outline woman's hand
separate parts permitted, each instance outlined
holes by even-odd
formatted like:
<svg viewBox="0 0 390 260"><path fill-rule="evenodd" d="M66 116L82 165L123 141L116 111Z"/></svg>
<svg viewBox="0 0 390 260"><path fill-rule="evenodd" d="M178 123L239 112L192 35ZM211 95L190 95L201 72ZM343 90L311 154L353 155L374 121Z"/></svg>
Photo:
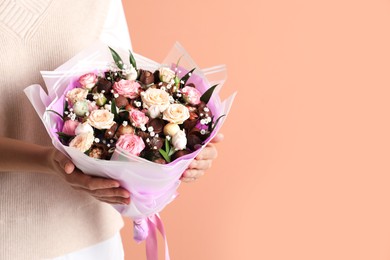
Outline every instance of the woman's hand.
<svg viewBox="0 0 390 260"><path fill-rule="evenodd" d="M222 141L224 137L223 134L219 133L214 137L211 141L198 155L191 163L187 169L183 174L181 178L182 181L186 182L190 182L194 181L200 177L204 175L205 171L211 167L212 165L212 161L217 158L217 150L214 144Z"/></svg>
<svg viewBox="0 0 390 260"><path fill-rule="evenodd" d="M59 174L59 176L65 180L70 186L76 190L78 190L86 192L100 201L112 204L121 204L128 205L130 202L130 195L129 191L119 187L120 183L115 180L92 176L83 173L78 169L75 166L68 158L56 149L52 148L51 153L50 159L52 163L51 166L52 170Z"/></svg>

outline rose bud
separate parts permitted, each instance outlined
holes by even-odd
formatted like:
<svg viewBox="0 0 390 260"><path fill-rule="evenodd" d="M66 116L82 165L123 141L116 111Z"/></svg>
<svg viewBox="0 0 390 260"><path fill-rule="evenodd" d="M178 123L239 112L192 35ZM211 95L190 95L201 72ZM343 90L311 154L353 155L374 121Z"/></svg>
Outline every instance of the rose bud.
<svg viewBox="0 0 390 260"><path fill-rule="evenodd" d="M157 134L161 133L163 130L165 125L165 121L161 119L157 118L153 118L155 119L151 119L148 123L147 126L149 127L153 127L153 131Z"/></svg>
<svg viewBox="0 0 390 260"><path fill-rule="evenodd" d="M121 108L126 107L129 103L127 98L121 95L120 95L116 98L115 99L115 103L117 107Z"/></svg>
<svg viewBox="0 0 390 260"><path fill-rule="evenodd" d="M185 86L181 91L184 99L186 102L192 105L196 105L200 104L200 100L201 94L196 88L188 86Z"/></svg>
<svg viewBox="0 0 390 260"><path fill-rule="evenodd" d="M173 123L169 123L165 125L163 130L165 135L168 136L168 135L172 137L173 136L179 131L180 131L180 128L177 124Z"/></svg>
<svg viewBox="0 0 390 260"><path fill-rule="evenodd" d="M184 156L191 153L192 152L187 149L184 150L181 150L177 151L171 156L171 160L173 161L179 158L180 157Z"/></svg>
<svg viewBox="0 0 390 260"><path fill-rule="evenodd" d="M78 135L86 133L92 133L93 135L94 131L91 125L86 122L83 123L78 125L75 130L75 134Z"/></svg>
<svg viewBox="0 0 390 260"><path fill-rule="evenodd" d="M123 124L119 126L117 132L116 131L116 136L119 137L122 135L129 134L134 134L135 131L133 127L129 125L125 125Z"/></svg>
<svg viewBox="0 0 390 260"><path fill-rule="evenodd" d="M140 70L140 79L139 77L140 82L144 84L145 85L149 85L153 83L154 83L154 76L150 71L144 70Z"/></svg>
<svg viewBox="0 0 390 260"><path fill-rule="evenodd" d="M175 72L170 69L171 68L165 67L161 67L159 70L159 76L161 81L167 83L171 83L171 81L173 81L175 77Z"/></svg>
<svg viewBox="0 0 390 260"><path fill-rule="evenodd" d="M110 127L112 128L107 129L105 132L104 136L106 139L110 139L114 138L114 135L116 132L118 125L119 124L115 123Z"/></svg>
<svg viewBox="0 0 390 260"><path fill-rule="evenodd" d="M86 100L82 100L84 101L77 101L73 106L74 113L78 116L82 117L86 115L89 111L88 106L88 104Z"/></svg>
<svg viewBox="0 0 390 260"><path fill-rule="evenodd" d="M97 105L100 106L104 106L106 104L107 100L107 99L104 94L95 94L95 95L94 99Z"/></svg>
<svg viewBox="0 0 390 260"><path fill-rule="evenodd" d="M159 137L154 137L152 138L146 138L146 145L150 148L148 149L157 150L161 149L164 143L163 139Z"/></svg>
<svg viewBox="0 0 390 260"><path fill-rule="evenodd" d="M112 87L112 83L108 80L104 78L100 78L97 83L96 82L98 92L100 92L104 91L104 93L110 93Z"/></svg>
<svg viewBox="0 0 390 260"><path fill-rule="evenodd" d="M138 76L137 70L132 66L127 70L126 71L126 79L129 80L136 80Z"/></svg>
<svg viewBox="0 0 390 260"><path fill-rule="evenodd" d="M203 141L202 140L197 134L192 134L192 133L188 135L187 140L187 144L188 148L189 148L194 151L201 147L203 145L201 145Z"/></svg>
<svg viewBox="0 0 390 260"><path fill-rule="evenodd" d="M182 150L186 148L187 142L187 138L185 132L181 130L179 130L172 138L171 142L175 149L178 150Z"/></svg>
<svg viewBox="0 0 390 260"><path fill-rule="evenodd" d="M76 120L66 120L64 123L62 130L62 132L68 135L75 135L75 130L80 123Z"/></svg>

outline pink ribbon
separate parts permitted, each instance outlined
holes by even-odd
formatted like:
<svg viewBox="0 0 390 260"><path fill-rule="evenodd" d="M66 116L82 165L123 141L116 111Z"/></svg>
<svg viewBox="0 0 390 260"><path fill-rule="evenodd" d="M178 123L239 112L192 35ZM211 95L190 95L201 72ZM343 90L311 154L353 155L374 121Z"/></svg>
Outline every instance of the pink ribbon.
<svg viewBox="0 0 390 260"><path fill-rule="evenodd" d="M146 240L146 252L147 260L158 260L158 249L157 236L156 227L161 234L165 242L165 260L170 260L168 245L162 221L158 214L155 214L147 218L133 221L134 225L134 240L139 243Z"/></svg>

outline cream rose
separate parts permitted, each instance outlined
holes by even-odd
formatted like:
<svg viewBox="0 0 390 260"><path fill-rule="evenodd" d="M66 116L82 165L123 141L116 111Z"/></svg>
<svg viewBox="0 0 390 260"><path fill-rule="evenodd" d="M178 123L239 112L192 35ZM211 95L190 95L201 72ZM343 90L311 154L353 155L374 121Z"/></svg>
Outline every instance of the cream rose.
<svg viewBox="0 0 390 260"><path fill-rule="evenodd" d="M88 94L88 90L86 89L79 88L75 88L67 92L66 97L71 105L75 104L78 101L82 101L86 99Z"/></svg>
<svg viewBox="0 0 390 260"><path fill-rule="evenodd" d="M142 92L141 96L143 103L143 107L149 109L150 107L154 107L153 109L154 111L158 110L161 114L170 104L169 97L170 97L168 93L166 91L159 89L153 88L149 88L144 92Z"/></svg>
<svg viewBox="0 0 390 260"><path fill-rule="evenodd" d="M84 133L76 136L69 144L70 147L73 147L83 152L87 151L92 145L94 140L94 136L93 133L87 132L89 133Z"/></svg>
<svg viewBox="0 0 390 260"><path fill-rule="evenodd" d="M189 111L187 107L181 104L172 104L164 111L163 115L163 119L175 124L181 124L190 117Z"/></svg>
<svg viewBox="0 0 390 260"><path fill-rule="evenodd" d="M109 129L114 123L114 114L106 110L102 109L100 110L95 110L91 112L87 120L87 123L94 127L98 129Z"/></svg>
<svg viewBox="0 0 390 260"><path fill-rule="evenodd" d="M171 83L171 81L176 77L175 72L170 69L166 67L161 67L159 70L159 74L160 80L166 83Z"/></svg>
<svg viewBox="0 0 390 260"><path fill-rule="evenodd" d="M75 130L75 134L78 135L86 133L92 133L93 135L94 131L91 125L90 125L86 122L79 124L78 125Z"/></svg>
<svg viewBox="0 0 390 260"><path fill-rule="evenodd" d="M93 73L89 73L82 75L78 80L82 87L82 88L90 90L91 89L94 87L98 80L97 76Z"/></svg>

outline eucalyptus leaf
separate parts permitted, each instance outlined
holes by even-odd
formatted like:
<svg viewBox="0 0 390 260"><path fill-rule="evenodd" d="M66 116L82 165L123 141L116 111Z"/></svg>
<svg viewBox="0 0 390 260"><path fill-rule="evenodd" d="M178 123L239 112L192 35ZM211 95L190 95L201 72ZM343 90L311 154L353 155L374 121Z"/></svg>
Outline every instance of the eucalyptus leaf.
<svg viewBox="0 0 390 260"><path fill-rule="evenodd" d="M222 115L219 117L218 118L213 125L210 131L211 132L213 132L216 127L217 126L219 122L222 117L226 116L227 115Z"/></svg>
<svg viewBox="0 0 390 260"><path fill-rule="evenodd" d="M118 67L119 69L123 69L123 62L121 58L117 52L110 47L109 48L110 50L115 63Z"/></svg>
<svg viewBox="0 0 390 260"><path fill-rule="evenodd" d="M129 60L131 65L137 70L136 60L135 59L131 51L129 49L129 55L130 53Z"/></svg>
<svg viewBox="0 0 390 260"><path fill-rule="evenodd" d="M192 74L193 72L196 68L194 68L191 70L181 78L180 82L182 86L183 87L184 87L186 83Z"/></svg>
<svg viewBox="0 0 390 260"><path fill-rule="evenodd" d="M116 107L115 99L113 98L111 101L111 113L115 114L114 115L114 118L117 119L118 117L118 115Z"/></svg>
<svg viewBox="0 0 390 260"><path fill-rule="evenodd" d="M217 83L216 85L215 85L211 87L201 96L200 100L203 102L207 104L209 101L215 89L218 85Z"/></svg>
<svg viewBox="0 0 390 260"><path fill-rule="evenodd" d="M63 116L56 111L52 110L46 110L47 112L51 112L59 116L59 118L60 116L62 120L64 120L64 116Z"/></svg>

